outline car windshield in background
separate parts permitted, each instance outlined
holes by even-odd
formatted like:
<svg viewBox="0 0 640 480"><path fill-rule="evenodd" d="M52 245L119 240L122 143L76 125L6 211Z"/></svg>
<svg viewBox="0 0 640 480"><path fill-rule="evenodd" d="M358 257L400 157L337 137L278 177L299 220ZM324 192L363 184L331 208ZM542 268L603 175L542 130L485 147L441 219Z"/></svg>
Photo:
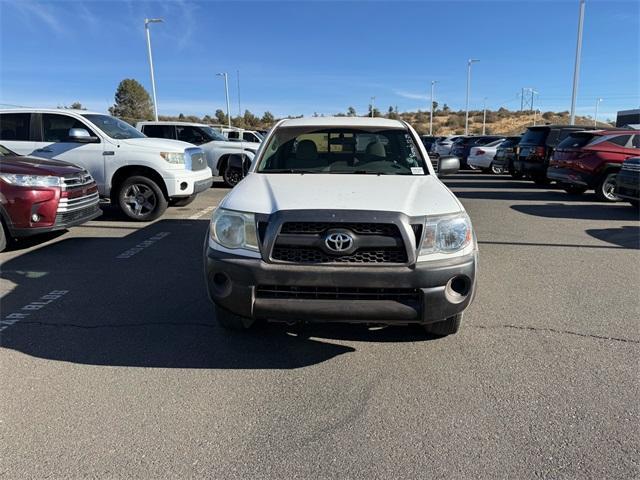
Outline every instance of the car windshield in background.
<svg viewBox="0 0 640 480"><path fill-rule="evenodd" d="M510 148L516 145L520 142L520 138L519 137L517 138L513 138L504 140L499 146L501 148Z"/></svg>
<svg viewBox="0 0 640 480"><path fill-rule="evenodd" d="M337 128L319 129L315 127L279 128L271 138L257 171L261 173L299 173L332 174L427 175L429 172L409 131L404 129L388 129L390 130Z"/></svg>
<svg viewBox="0 0 640 480"><path fill-rule="evenodd" d="M520 143L524 145L524 144L533 145L544 145L549 131L548 129L543 128L541 129L538 128L534 129L528 129L521 139Z"/></svg>
<svg viewBox="0 0 640 480"><path fill-rule="evenodd" d="M591 133L573 133L563 140L557 145L557 149L580 148L585 146L593 139L595 135Z"/></svg>
<svg viewBox="0 0 640 480"><path fill-rule="evenodd" d="M205 135L212 141L227 141L229 140L220 133L213 128L211 127L206 126L204 127L198 127L203 133Z"/></svg>
<svg viewBox="0 0 640 480"><path fill-rule="evenodd" d="M129 124L123 121L109 115L93 114L83 114L82 116L90 121L104 132L105 134L114 139L146 138L144 137L146 136Z"/></svg>

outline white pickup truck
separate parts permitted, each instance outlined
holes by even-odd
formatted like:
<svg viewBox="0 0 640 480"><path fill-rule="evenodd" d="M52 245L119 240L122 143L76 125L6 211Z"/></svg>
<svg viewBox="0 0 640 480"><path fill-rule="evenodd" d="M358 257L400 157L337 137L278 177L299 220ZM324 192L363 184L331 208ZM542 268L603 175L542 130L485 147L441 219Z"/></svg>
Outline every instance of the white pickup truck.
<svg viewBox="0 0 640 480"><path fill-rule="evenodd" d="M439 179L416 132L407 123L395 120L347 117L283 119L269 133L252 164L233 157L229 165L247 176L222 200L212 216L204 250L204 269L209 295L215 306L216 318L224 328L249 328L256 320L299 321L339 321L374 324L422 324L429 334L446 335L457 332L462 316L474 297L478 248L470 220L461 203ZM438 166L440 175L455 173L459 167L459 158L441 157Z"/></svg>
<svg viewBox="0 0 640 480"><path fill-rule="evenodd" d="M236 172L228 169L228 160L231 154L241 154L250 161L254 156L260 146L258 142L230 141L214 128L205 124L186 122L164 121L144 121L136 123L136 128L149 137L181 140L200 147L205 152L207 163L215 176L221 175L227 186L233 187L241 179Z"/></svg>
<svg viewBox="0 0 640 480"><path fill-rule="evenodd" d="M52 109L14 109L0 111L0 143L9 149L20 154L66 161L81 166L90 172L97 184L100 196L119 206L129 218L138 221L151 221L161 216L169 204L181 206L192 202L198 193L207 189L212 185L212 174L201 149L180 141L148 138L126 122L108 115L80 110Z"/></svg>

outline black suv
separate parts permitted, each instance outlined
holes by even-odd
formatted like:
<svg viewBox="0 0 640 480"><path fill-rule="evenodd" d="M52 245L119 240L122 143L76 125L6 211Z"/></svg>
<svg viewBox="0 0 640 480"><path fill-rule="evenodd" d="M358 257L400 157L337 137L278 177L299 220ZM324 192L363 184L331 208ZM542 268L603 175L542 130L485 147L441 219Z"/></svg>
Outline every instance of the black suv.
<svg viewBox="0 0 640 480"><path fill-rule="evenodd" d="M460 137L453 143L450 154L459 158L460 160L460 168L468 168L467 160L471 149L473 147L485 145L499 139L505 137L495 136L488 136L466 136Z"/></svg>
<svg viewBox="0 0 640 480"><path fill-rule="evenodd" d="M519 143L513 165L512 175L516 178L526 176L530 178L537 184L545 184L549 182L546 174L550 158L556 146L573 132L596 129L594 127L571 125L543 125L529 127L521 139Z"/></svg>
<svg viewBox="0 0 640 480"><path fill-rule="evenodd" d="M509 172L516 178L513 168L513 164L517 147L521 139L521 136L511 136L513 137L508 137L500 144L496 150L496 154L493 161L494 171L502 173Z"/></svg>

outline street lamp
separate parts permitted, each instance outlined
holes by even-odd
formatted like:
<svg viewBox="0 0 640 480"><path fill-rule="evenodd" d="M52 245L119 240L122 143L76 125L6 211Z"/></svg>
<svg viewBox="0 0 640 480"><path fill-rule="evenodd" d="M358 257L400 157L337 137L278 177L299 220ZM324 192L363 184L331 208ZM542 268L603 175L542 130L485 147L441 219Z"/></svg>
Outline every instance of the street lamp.
<svg viewBox="0 0 640 480"><path fill-rule="evenodd" d="M570 120L571 125L575 124L575 114L580 66L581 52L582 46L583 26L584 22L585 0L580 0L579 11L578 33L577 40L575 60L574 69L573 84L571 105Z"/></svg>
<svg viewBox="0 0 640 480"><path fill-rule="evenodd" d="M155 82L153 62L152 57L149 23L162 23L164 19L158 18L153 18L151 19L145 18L144 22L145 26L147 43L150 71L151 79L154 110L155 121L158 121L158 113Z"/></svg>
<svg viewBox="0 0 640 480"><path fill-rule="evenodd" d="M221 73L217 73L216 76L219 76L224 77L225 86L226 106L227 115L228 123L229 128L231 128L230 107L229 102L228 81L228 76L227 72L223 72Z"/></svg>
<svg viewBox="0 0 640 480"><path fill-rule="evenodd" d="M469 108L470 87L471 75L471 65L480 61L477 59L469 59L468 62L467 80L466 101L465 127L465 135L468 135L468 130Z"/></svg>
<svg viewBox="0 0 640 480"><path fill-rule="evenodd" d="M596 102L595 109L594 123L594 127L597 127L597 121L598 113L599 103L603 101L603 98L598 98Z"/></svg>
<svg viewBox="0 0 640 480"><path fill-rule="evenodd" d="M483 102L483 120L482 135L485 135L486 119L486 103L487 97L484 97Z"/></svg>
<svg viewBox="0 0 640 480"><path fill-rule="evenodd" d="M376 97L374 96L372 96L371 99L371 118L375 117L374 116L374 105Z"/></svg>
<svg viewBox="0 0 640 480"><path fill-rule="evenodd" d="M431 137L432 133L433 119L434 99L434 87L437 82L438 84L438 81L431 80L431 98L430 119L430 127L429 134Z"/></svg>

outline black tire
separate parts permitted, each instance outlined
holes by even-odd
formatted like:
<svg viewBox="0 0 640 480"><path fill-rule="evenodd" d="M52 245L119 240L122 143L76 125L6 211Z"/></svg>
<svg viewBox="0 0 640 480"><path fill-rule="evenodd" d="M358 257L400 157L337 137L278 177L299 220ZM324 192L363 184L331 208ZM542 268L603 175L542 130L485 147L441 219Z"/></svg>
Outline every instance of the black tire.
<svg viewBox="0 0 640 480"><path fill-rule="evenodd" d="M137 221L151 221L157 219L164 213L168 206L168 202L164 194L158 185L152 180L147 177L141 176L133 176L126 179L122 184L118 193L118 203L122 211L129 219Z"/></svg>
<svg viewBox="0 0 640 480"><path fill-rule="evenodd" d="M614 194L615 187L615 178L618 172L614 170L608 170L603 173L600 178L595 188L596 197L601 201L608 202L617 202L621 199Z"/></svg>
<svg viewBox="0 0 640 480"><path fill-rule="evenodd" d="M225 185L231 188L235 187L239 182L242 178L241 174L238 170L234 170L229 168L228 164L226 164L223 173L222 177Z"/></svg>
<svg viewBox="0 0 640 480"><path fill-rule="evenodd" d="M0 223L0 252L4 251L7 246L7 236L8 236L5 230L4 224L1 220Z"/></svg>
<svg viewBox="0 0 640 480"><path fill-rule="evenodd" d="M247 330L254 324L254 319L243 317L235 314L216 305L215 306L215 310L216 318L220 326L228 330L234 330L238 331Z"/></svg>
<svg viewBox="0 0 640 480"><path fill-rule="evenodd" d="M563 185L563 189L569 194L574 195L579 195L585 193L587 189L586 187L582 187L577 185Z"/></svg>
<svg viewBox="0 0 640 480"><path fill-rule="evenodd" d="M551 182L550 181L546 176L539 175L536 175L536 176L532 178L533 182L537 185L547 185Z"/></svg>
<svg viewBox="0 0 640 480"><path fill-rule="evenodd" d="M512 170L511 169L510 174L513 179L519 180L523 178L523 173L520 171Z"/></svg>
<svg viewBox="0 0 640 480"><path fill-rule="evenodd" d="M445 336L457 333L459 329L463 316L463 312L458 314L450 317L443 321L438 322L424 325L424 330L429 334L437 336Z"/></svg>
<svg viewBox="0 0 640 480"><path fill-rule="evenodd" d="M188 197L172 199L169 201L169 205L173 206L180 207L186 206L192 203L196 198L197 194L194 194Z"/></svg>

